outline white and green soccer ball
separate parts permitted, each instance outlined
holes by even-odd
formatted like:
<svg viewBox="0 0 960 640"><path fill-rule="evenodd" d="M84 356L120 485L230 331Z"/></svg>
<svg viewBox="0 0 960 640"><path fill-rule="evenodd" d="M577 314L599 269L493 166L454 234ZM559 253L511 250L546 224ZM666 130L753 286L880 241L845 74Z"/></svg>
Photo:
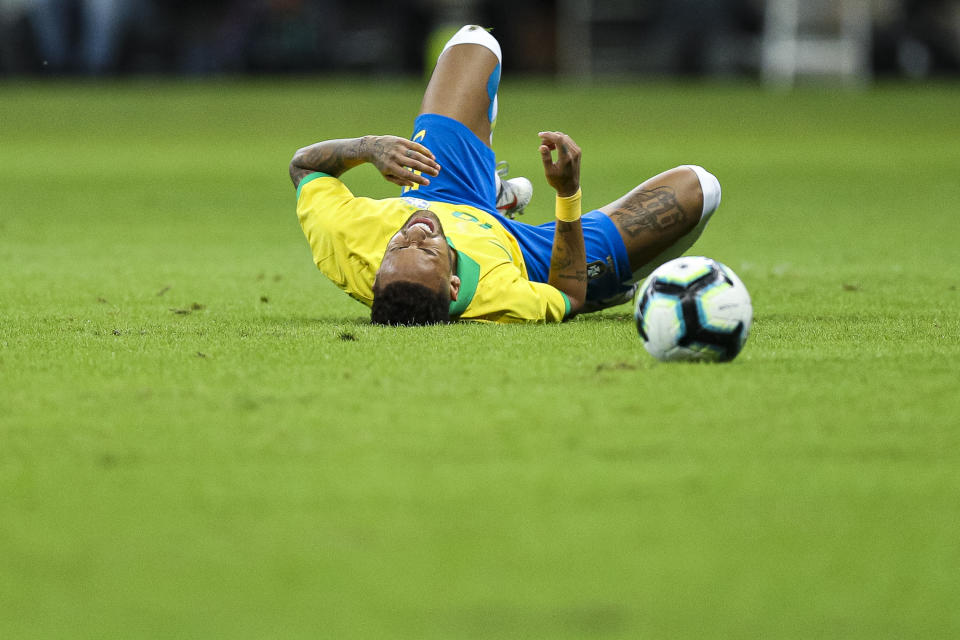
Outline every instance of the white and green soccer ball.
<svg viewBox="0 0 960 640"><path fill-rule="evenodd" d="M752 305L747 289L733 271L721 263L705 257L681 257L663 264L650 274L637 293L634 313L637 329L647 351L657 359L665 361L688 360L731 361L742 349L747 339L752 322Z"/></svg>

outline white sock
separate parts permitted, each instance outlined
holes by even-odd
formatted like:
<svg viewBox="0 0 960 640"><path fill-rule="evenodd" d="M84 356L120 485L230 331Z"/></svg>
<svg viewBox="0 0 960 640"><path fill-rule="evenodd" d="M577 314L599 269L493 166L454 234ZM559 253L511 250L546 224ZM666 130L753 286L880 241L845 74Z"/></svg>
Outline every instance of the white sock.
<svg viewBox="0 0 960 640"><path fill-rule="evenodd" d="M707 171L703 167L696 165L682 165L692 170L697 174L703 195L703 208L701 214L701 222L709 218L718 207L721 201L721 188L719 182L715 176Z"/></svg>
<svg viewBox="0 0 960 640"><path fill-rule="evenodd" d="M496 55L498 62L502 63L502 57L501 48L498 41L485 28L475 25L467 25L458 30L445 45L440 55L451 47L460 44L477 44L486 47Z"/></svg>

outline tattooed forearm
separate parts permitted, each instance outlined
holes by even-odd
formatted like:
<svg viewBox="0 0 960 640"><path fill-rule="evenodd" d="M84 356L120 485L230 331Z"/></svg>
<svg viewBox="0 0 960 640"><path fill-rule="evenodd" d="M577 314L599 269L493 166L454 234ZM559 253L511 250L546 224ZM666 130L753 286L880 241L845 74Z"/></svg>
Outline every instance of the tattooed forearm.
<svg viewBox="0 0 960 640"><path fill-rule="evenodd" d="M586 266L586 258L581 221L566 222L558 220L556 223L548 281L553 286L565 294L570 302L570 312L573 316L581 309L585 300L588 278Z"/></svg>
<svg viewBox="0 0 960 640"><path fill-rule="evenodd" d="M565 251L555 249L551 262L550 275L550 282L555 286L558 281L567 281L586 284L588 280L586 268L577 268L579 262L581 266L585 264L584 257L580 255L579 260Z"/></svg>
<svg viewBox="0 0 960 640"><path fill-rule="evenodd" d="M651 231L662 231L683 223L688 219L688 215L679 204L675 190L668 186L663 186L648 190L643 190L632 193L610 215L621 228L632 236Z"/></svg>
<svg viewBox="0 0 960 640"><path fill-rule="evenodd" d="M307 173L319 171L335 177L338 177L347 170L363 163L367 157L368 145L377 142L369 137L332 140L320 142L298 150L290 164L290 176L296 186Z"/></svg>
<svg viewBox="0 0 960 640"><path fill-rule="evenodd" d="M587 283L587 271L583 270L581 271L579 270L574 273L570 274L560 274L556 277L562 280L567 280L572 281L578 283Z"/></svg>
<svg viewBox="0 0 960 640"><path fill-rule="evenodd" d="M573 263L572 258L563 251L555 251L551 261L551 270L561 271L569 268Z"/></svg>
<svg viewBox="0 0 960 640"><path fill-rule="evenodd" d="M552 250L550 272L557 271L557 272L569 269L574 263L573 257L565 246L557 242ZM558 227L562 224L567 224L557 222Z"/></svg>
<svg viewBox="0 0 960 640"><path fill-rule="evenodd" d="M576 269L578 261L582 264L585 263L585 257L581 255L577 256L573 255L567 248L561 245L554 248L551 259L551 265L550 270L556 277L564 279L587 282L587 273L585 268L581 269Z"/></svg>

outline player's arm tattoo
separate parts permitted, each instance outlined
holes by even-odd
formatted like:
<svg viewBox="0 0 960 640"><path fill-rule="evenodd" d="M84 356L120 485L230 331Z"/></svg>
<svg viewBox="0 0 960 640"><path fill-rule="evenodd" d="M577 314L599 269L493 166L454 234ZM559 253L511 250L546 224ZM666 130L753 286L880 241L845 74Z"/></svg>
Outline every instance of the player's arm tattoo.
<svg viewBox="0 0 960 640"><path fill-rule="evenodd" d="M647 232L655 232L664 231L678 225L684 224L688 218L688 214L680 205L674 189L668 186L655 187L657 188L632 193L609 215L625 232L632 236Z"/></svg>
<svg viewBox="0 0 960 640"><path fill-rule="evenodd" d="M390 172L390 142L381 137L375 136L368 136L361 139L358 148L358 153L364 158L374 165L382 174L386 174Z"/></svg>
<svg viewBox="0 0 960 640"><path fill-rule="evenodd" d="M570 317L577 314L582 308L585 301L588 278L586 266L586 259L581 220L571 222L557 221L552 249L548 283L566 295L570 306Z"/></svg>
<svg viewBox="0 0 960 640"><path fill-rule="evenodd" d="M303 148L297 151L290 164L290 175L295 187L308 174L314 172L322 172L334 177L338 177L351 168L363 163L368 156L371 144L376 145L378 141L372 135L360 138L329 140L320 142Z"/></svg>
<svg viewBox="0 0 960 640"><path fill-rule="evenodd" d="M556 277L577 282L587 282L587 272L585 266L585 255L575 255L566 244L558 243L554 248L551 258L551 271ZM556 230L560 233L567 233L574 230L574 223L558 221ZM578 262L582 264L582 269L577 269Z"/></svg>

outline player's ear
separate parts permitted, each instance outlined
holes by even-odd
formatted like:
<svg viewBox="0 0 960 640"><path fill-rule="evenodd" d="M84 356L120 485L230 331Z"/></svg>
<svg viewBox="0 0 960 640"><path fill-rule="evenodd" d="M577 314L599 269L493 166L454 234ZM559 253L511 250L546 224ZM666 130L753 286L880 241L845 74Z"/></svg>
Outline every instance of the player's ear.
<svg viewBox="0 0 960 640"><path fill-rule="evenodd" d="M459 277L455 275L451 275L449 282L450 298L453 302L457 300L461 284L461 281Z"/></svg>

